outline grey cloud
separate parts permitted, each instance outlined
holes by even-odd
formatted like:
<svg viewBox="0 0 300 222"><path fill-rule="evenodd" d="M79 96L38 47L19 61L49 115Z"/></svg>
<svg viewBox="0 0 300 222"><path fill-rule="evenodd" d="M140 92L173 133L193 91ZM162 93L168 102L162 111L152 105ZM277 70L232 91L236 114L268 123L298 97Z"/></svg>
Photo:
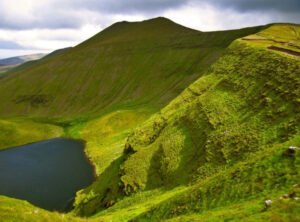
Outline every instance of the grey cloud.
<svg viewBox="0 0 300 222"><path fill-rule="evenodd" d="M39 28L57 29L64 28L71 28L69 29L79 28L83 24L84 20L80 14L76 11L68 8L61 8L51 4L51 2L47 2L49 3L42 6L44 7L34 9L31 16L25 16L20 15L15 12L15 13L10 12L3 4L2 6L0 0L0 28L3 29L19 30Z"/></svg>
<svg viewBox="0 0 300 222"><path fill-rule="evenodd" d="M289 12L296 12L300 13L300 1L298 0L212 0L208 1L205 2L207 2L220 7L229 8L229 7L237 10L242 12L249 11L276 11L284 13Z"/></svg>
<svg viewBox="0 0 300 222"><path fill-rule="evenodd" d="M169 9L175 9L179 7L190 3L194 3L199 4L203 3L222 8L226 9L231 8L241 12L250 11L276 11L284 13L289 12L296 12L300 13L300 0L125 0L88 0L84 1L80 0L66 0L60 3L71 6L80 8L84 8L97 11L98 10L113 13L140 12L140 13L155 12L160 12Z"/></svg>
<svg viewBox="0 0 300 222"><path fill-rule="evenodd" d="M22 21L14 20L14 21L7 19L3 18L2 19L0 15L0 29L19 30L46 28L50 29L71 28L77 28L81 26L81 23L77 23L73 20L62 18L57 17L53 19L43 18L38 19L33 21Z"/></svg>
<svg viewBox="0 0 300 222"><path fill-rule="evenodd" d="M222 10L232 9L238 12L251 12L266 13L273 17L282 18L286 21L300 22L300 0L50 0L46 1L38 8L34 8L32 14L32 18L26 18L17 16L5 8L1 3L10 0L2 0L0 3L0 28L5 29L26 29L43 28L54 29L65 28L76 29L87 23L105 23L103 20L104 17L108 18L116 14L123 15L138 14L147 17L154 17L159 15L169 9L176 9L187 4L196 5L207 4L218 8ZM94 15L85 14L88 11L95 13ZM101 19L97 18L98 15Z"/></svg>
<svg viewBox="0 0 300 222"><path fill-rule="evenodd" d="M127 15L133 13L144 14L151 13L152 16L158 15L165 10L181 6L188 2L188 0L123 0L71 0L53 0L47 1L40 8L36 8L33 10L31 18L21 17L12 13L2 5L0 0L0 28L18 30L22 29L45 28L53 29L66 28L75 29L89 22L86 16L86 11L91 11L103 17L104 14L107 17L117 14L125 14Z"/></svg>
<svg viewBox="0 0 300 222"><path fill-rule="evenodd" d="M253 13L253 16L257 16L257 21L261 21L260 17L268 18L265 23L287 22L296 23L300 23L300 0L202 0L212 5L220 10L225 9L231 9L239 13ZM195 2L200 2L196 0Z"/></svg>
<svg viewBox="0 0 300 222"><path fill-rule="evenodd" d="M88 9L93 11L98 10L111 13L117 13L136 12L140 13L155 12L160 12L168 9L175 8L179 7L189 2L189 0L125 0L90 0L84 1L78 0L74 0L70 2L72 2L73 6Z"/></svg>

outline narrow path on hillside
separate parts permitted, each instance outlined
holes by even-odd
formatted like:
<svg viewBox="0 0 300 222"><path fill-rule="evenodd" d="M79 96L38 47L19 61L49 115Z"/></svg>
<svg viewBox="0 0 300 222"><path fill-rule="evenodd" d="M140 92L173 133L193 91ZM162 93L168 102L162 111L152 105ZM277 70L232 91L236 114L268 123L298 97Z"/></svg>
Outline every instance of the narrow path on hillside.
<svg viewBox="0 0 300 222"><path fill-rule="evenodd" d="M282 52L286 54L298 57L300 57L300 52L298 51L293 51L295 50L285 48L272 45L267 47L267 48L271 50ZM252 38L242 38L242 40L247 41L254 41L252 42L261 41L269 41L274 43L287 44L293 47L295 47L300 49L300 47L294 44L289 43L281 41L279 41L268 39Z"/></svg>
<svg viewBox="0 0 300 222"><path fill-rule="evenodd" d="M268 49L278 51L283 52L287 54L295 56L300 57L300 52L291 50L289 49L279 47L275 46L269 46Z"/></svg>

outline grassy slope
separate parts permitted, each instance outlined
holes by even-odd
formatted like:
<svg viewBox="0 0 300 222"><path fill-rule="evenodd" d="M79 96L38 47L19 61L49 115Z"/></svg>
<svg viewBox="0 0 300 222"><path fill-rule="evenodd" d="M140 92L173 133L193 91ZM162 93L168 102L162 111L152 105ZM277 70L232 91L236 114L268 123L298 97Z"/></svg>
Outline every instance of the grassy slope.
<svg viewBox="0 0 300 222"><path fill-rule="evenodd" d="M112 160L116 158L122 154L125 141L132 128L136 127L137 124L143 122L150 114L142 111L134 110L136 111L126 110L113 112L108 114L103 117L90 121L81 129L79 137L87 141L86 150L96 167L96 171L98 175L101 174Z"/></svg>
<svg viewBox="0 0 300 222"><path fill-rule="evenodd" d="M258 33L248 36L242 40L246 41L250 41L252 45L259 46L265 48L267 48L271 46L276 46L282 48L289 49L298 52L300 52L300 25L294 24L295 25L280 24L276 24L278 25L274 25L267 29Z"/></svg>
<svg viewBox="0 0 300 222"><path fill-rule="evenodd" d="M64 132L62 128L54 125L47 124L43 124L28 120L22 119L0 119L0 150L3 149L16 146L48 139L62 136Z"/></svg>
<svg viewBox="0 0 300 222"><path fill-rule="evenodd" d="M15 116L34 117L36 121L57 124L62 127L80 125L90 119L107 114L116 110L134 110L142 109L147 113L155 112L177 95L189 84L202 73L205 68L216 60L231 41L238 37L252 33L260 28L255 28L233 31L210 33L203 33L185 28L163 18L161 18L139 23L117 23L77 47L61 50L53 53L40 60L25 64L11 71L5 76L0 79L0 116L15 118ZM7 146L31 142L40 138L33 139L31 135L23 134L24 138L10 138L11 129L3 125L2 130L9 130L1 135L6 135L4 142ZM92 149L91 144L95 144L89 137L83 135ZM142 121L137 111L136 118ZM99 147L98 143L92 147ZM14 120L14 125L19 122ZM94 155L98 155L97 149ZM15 126L16 132L19 127Z"/></svg>
<svg viewBox="0 0 300 222"><path fill-rule="evenodd" d="M296 221L300 218L298 212L300 205L299 201L287 198L283 200L279 199L282 195L296 192L298 196L300 195L299 188L294 188L295 181L299 181L295 172L299 171L299 161L292 163L290 158L281 156L288 144L284 144L255 157L250 161L242 162L229 169L222 170L213 176L205 178L191 186L181 187L169 190L152 190L134 194L104 211L92 217L105 221L126 221L130 220L137 221L161 221L165 219L169 221L225 221L229 220L242 221ZM265 210L263 203L266 199L273 199L273 204L270 209ZM300 157L299 153L296 158ZM299 136L297 140L299 143Z"/></svg>
<svg viewBox="0 0 300 222"><path fill-rule="evenodd" d="M177 95L186 87L203 73L203 71L219 57L227 46L235 39L256 32L260 27L241 30L220 32L203 33L180 26L164 18L159 18L143 22L131 23L123 22L115 24L78 46L47 58L35 65L25 69L16 70L1 80L0 116L30 116L34 117L71 119L78 118L94 118L114 110L140 107L161 108Z"/></svg>
<svg viewBox="0 0 300 222"><path fill-rule="evenodd" d="M56 213L51 212L44 210L43 210L32 205L25 201L19 200L14 199L2 196L0 196L0 203L1 221L6 222L41 222L39 221L47 222L51 222L56 221L54 222L67 221L82 222L87 221L87 220L71 217L73 216Z"/></svg>
<svg viewBox="0 0 300 222"><path fill-rule="evenodd" d="M103 182L96 188L88 189L81 203L77 207L77 213L88 214L101 204L105 207L116 204L98 215L118 221L131 219L140 214L139 220L144 219L154 221L190 213L196 218L202 216L197 214L216 208L240 202L245 209L243 216L248 217L251 212L259 219L274 217L293 217L292 210L300 208L296 201L290 200L286 203L276 202L273 213L269 212L261 214L262 202L267 198L277 198L290 190L292 185L299 182L299 153L294 158L282 155L289 145L300 146L299 124L300 120L299 112L300 84L299 76L300 62L297 58L281 53L274 52L243 40L239 40L230 46L225 56L220 59L209 72L194 83L160 112L153 116L128 137L127 144L135 153L121 157L111 164L109 174L105 173L99 177ZM161 197L151 199L141 193L140 198L130 197L122 200L125 194L131 195L138 191L151 192L157 188L170 191L161 193ZM195 184L182 193L172 189L177 186L187 186ZM289 205L293 207L285 214L281 211ZM226 217L232 217L238 210L231 210ZM163 199L169 193L170 200ZM153 209L150 213L146 213L149 209Z"/></svg>
<svg viewBox="0 0 300 222"><path fill-rule="evenodd" d="M241 159L242 155L246 155L273 143L277 140L286 140L297 132L299 120L299 60L284 55L279 55L261 48L254 48L245 42L237 41L231 46L226 55L215 64L212 70L193 84L159 113L147 122L128 139L128 143L137 151L127 162L135 161L133 157L143 156L143 152L153 155L152 151L157 152L158 157L166 155L170 152L178 152L171 155L179 156L181 150L185 148L184 154L189 153L193 156L185 158L195 158L195 154L199 154L198 164L207 165L208 168L234 162ZM131 179L135 180L137 175L130 169L124 180L128 177L129 189L143 188L147 186L152 187L156 184L147 184L147 177L139 178L139 183L130 184ZM168 173L161 177L165 179L174 167L178 167L179 162L162 162L161 171ZM190 167L190 161L181 163ZM129 177L131 171L135 179ZM168 181L161 182L167 185ZM144 148L149 146L149 150Z"/></svg>

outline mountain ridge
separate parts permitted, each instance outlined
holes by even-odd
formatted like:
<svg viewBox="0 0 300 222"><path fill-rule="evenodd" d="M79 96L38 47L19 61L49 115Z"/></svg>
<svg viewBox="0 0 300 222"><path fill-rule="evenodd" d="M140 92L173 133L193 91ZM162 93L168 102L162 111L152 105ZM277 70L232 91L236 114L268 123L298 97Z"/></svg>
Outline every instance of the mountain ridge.
<svg viewBox="0 0 300 222"><path fill-rule="evenodd" d="M92 115L100 110L109 110L116 106L129 106L147 103L154 108L161 107L182 90L202 73L208 65L214 62L231 42L238 37L258 31L263 27L212 33L204 33L184 28L168 21L167 26L171 25L172 32L165 31L163 35L159 29L161 23L159 19L154 22L158 28L153 32L152 21L126 25L126 29L121 31L121 36L108 28L81 44L55 56L47 58L25 72L21 70L15 70L1 80L3 95L0 102L7 105L1 107L0 116L6 116L5 112L11 115L25 115L30 113L33 117L40 117L51 116L60 118L73 117ZM153 34L151 38L136 40L136 33L143 35ZM34 102L35 95L42 98L39 103ZM147 23L151 27L146 29L139 28ZM64 86L57 84L58 81L65 82ZM16 80L20 85L14 90ZM27 84L31 84L31 88L27 89ZM162 98L157 101L155 97ZM138 74L143 72L143 77ZM97 104L94 99L98 98Z"/></svg>

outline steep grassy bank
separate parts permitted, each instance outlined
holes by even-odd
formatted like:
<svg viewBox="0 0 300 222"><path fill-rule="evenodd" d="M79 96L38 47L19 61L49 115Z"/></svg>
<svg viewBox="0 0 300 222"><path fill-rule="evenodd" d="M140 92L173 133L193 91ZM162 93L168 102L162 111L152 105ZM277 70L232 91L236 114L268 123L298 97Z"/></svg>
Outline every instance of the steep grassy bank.
<svg viewBox="0 0 300 222"><path fill-rule="evenodd" d="M281 155L285 152L288 145L299 141L299 137L286 144L282 144L271 150L257 154L251 156L251 160L247 161L243 161L236 165L220 171L213 176L201 180L195 183L191 186L181 187L169 190L164 189L147 191L135 194L114 205L114 206L94 216L104 221L110 220L115 221L161 221L165 220L172 221L224 221L228 220L241 221L297 221L299 214L297 214L300 204L296 199L288 197L282 198L285 194L299 195L299 186L294 186L298 181L299 163L293 158ZM264 206L264 201L271 198L273 205L268 210ZM299 159L299 154L295 157Z"/></svg>
<svg viewBox="0 0 300 222"><path fill-rule="evenodd" d="M216 63L210 73L204 76L191 86L178 98L134 133L128 140L128 144L136 153L132 155L124 166L125 175L122 177L129 192L141 188L158 186L149 181L159 181L159 178L163 178L158 185L169 185L167 178L173 183L176 176L182 170L191 172L190 177L195 170L201 173L213 172L221 165L232 164L245 158L250 154L278 142L287 140L298 132L299 122L299 61L267 51L263 49L254 48L242 42L237 42L231 46L226 55ZM138 171L130 168L130 162L138 161L141 157L144 167L139 167ZM179 157L181 153L186 155L185 159L175 161L173 157ZM176 181L180 184L189 182L192 178L187 178L183 181ZM147 177L148 173L153 168L152 174L156 179ZM161 161L150 162L153 157L161 158ZM172 162L165 162L164 158L168 158ZM145 156L149 156L149 161L145 161Z"/></svg>
<svg viewBox="0 0 300 222"><path fill-rule="evenodd" d="M106 171L99 177L99 181L104 181L96 187L89 188L79 195L79 200L76 211L81 214L91 214L97 209L106 208L116 204L111 209L101 213L104 217L112 211L115 219L122 216L126 209L122 209L122 198L139 191L150 191L158 188L167 190L171 190L177 186L186 186L197 183L196 187L205 189L204 195L208 196L204 201L200 200L199 210L197 204L189 199L184 202L185 208L201 213L200 207L208 201L210 206L204 210L232 204L236 201L246 201L257 198L261 203L268 193L274 196L287 190L298 181L299 166L297 156L290 158L283 155L290 145L299 146L299 128L300 118L299 102L300 94L299 87L300 63L298 59L284 53L273 52L266 47L259 47L244 40L238 40L230 46L225 55L203 76L190 86L178 97L158 113L154 115L128 137L123 156L115 160ZM163 200L161 212L155 207L156 201L150 199L147 206L156 209L144 217L153 220L164 217L171 217L175 216L167 214L173 210ZM134 200L131 206L127 206L130 215L126 220L142 213L139 201L135 207ZM192 189L186 193L196 196L196 191ZM253 179L253 186L249 184L249 177ZM171 207L176 208L179 202L175 202ZM237 181L232 177L232 173L237 175ZM245 166L245 170L238 170L241 166ZM204 180L213 181L208 183L200 182ZM257 172L254 164L258 164Z"/></svg>

